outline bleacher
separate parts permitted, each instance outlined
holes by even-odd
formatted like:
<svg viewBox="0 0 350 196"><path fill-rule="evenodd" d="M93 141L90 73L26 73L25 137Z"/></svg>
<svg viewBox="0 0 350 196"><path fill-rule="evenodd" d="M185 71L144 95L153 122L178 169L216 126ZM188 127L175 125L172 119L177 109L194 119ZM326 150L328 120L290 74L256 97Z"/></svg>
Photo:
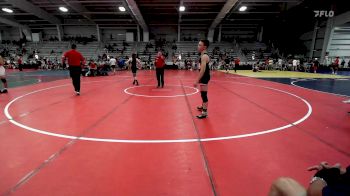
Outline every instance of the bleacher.
<svg viewBox="0 0 350 196"><path fill-rule="evenodd" d="M144 56L148 56L148 55L153 53L150 51L154 51L154 48L150 48L148 52L146 52L144 51L146 46L148 42L138 42L136 45L136 52L140 55Z"/></svg>
<svg viewBox="0 0 350 196"><path fill-rule="evenodd" d="M82 44L77 44L77 48L83 55L87 59L96 59L104 54L115 57L126 56L130 57L133 52L137 53L142 61L148 61L150 55L153 62L156 56L155 43L151 41L153 48L149 48L146 52L145 48L148 42L127 42L128 46L127 45L123 54L121 51L123 48L123 41L115 41L111 40L103 43L99 42L91 42L84 45ZM221 54L226 54L231 59L239 57L243 63L244 61L251 62L264 59L271 56L271 52L265 52L267 48L265 44L256 42L257 43L243 43L238 47L231 43L227 42L221 42L219 43L212 43L208 49L208 54L214 59L219 59ZM70 42L42 42L36 43L28 42L26 45L27 53L29 54L36 49L40 58L58 59L62 56L63 52L70 49ZM169 54L167 61L172 62L172 53L178 58L181 53L182 60L187 59L194 61L198 59L198 55L197 48L198 42L186 41L176 42L177 48L175 52L171 49L172 44L167 44L164 48ZM18 47L14 46L9 46L10 52L15 53ZM112 51L108 51L104 46L110 45L115 49ZM213 49L217 47L219 50L217 54L213 54ZM259 53L263 50L263 59ZM245 57L242 53L241 50L245 52ZM255 58L253 61L252 57L254 53Z"/></svg>
<svg viewBox="0 0 350 196"><path fill-rule="evenodd" d="M125 47L125 51L123 53L121 52L124 47L123 45L123 41L117 41L111 40L100 44L100 46L94 56L95 58L93 59L96 59L98 55L103 56L101 55L106 54L109 56L119 57L122 56L126 56L130 57L136 47L136 42L126 42L128 46ZM104 47L107 46L110 45L112 46L114 50L113 51L109 51Z"/></svg>
<svg viewBox="0 0 350 196"><path fill-rule="evenodd" d="M84 45L82 44L77 44L77 50L83 55L85 59L97 59L98 53L100 47L100 43L98 42L91 42Z"/></svg>
<svg viewBox="0 0 350 196"><path fill-rule="evenodd" d="M148 51L145 51L145 49L146 45L150 42L140 42L136 43L136 45L135 49L138 54L141 61L148 61L149 59L150 54L151 56L151 61L154 61L157 53L157 51L155 51L155 42L152 40L151 42L153 46L153 48L149 48Z"/></svg>
<svg viewBox="0 0 350 196"><path fill-rule="evenodd" d="M198 53L197 48L198 42L189 42L185 41L187 42L179 42L177 43L177 47L176 56L179 56L181 53L182 58L188 58L192 60L194 60L198 59ZM219 55L217 54L213 54L213 49L217 47L219 48L221 54L222 53L226 53L227 55L230 59L238 57L238 55L237 51L232 43L224 42L220 42L222 43L212 43L209 47L207 51L210 56L215 59L219 59Z"/></svg>
<svg viewBox="0 0 350 196"><path fill-rule="evenodd" d="M31 53L34 49L37 51L40 58L47 58L51 59L60 58L64 52L70 49L71 42L44 42L34 43L30 42L26 44L26 46L27 51ZM96 42L89 42L91 43L83 44L76 44L77 46L77 50L82 53L83 56L87 59L92 59L97 60L98 56L103 54L106 53L107 55L120 56L122 55L120 51L119 52L115 51L111 52L106 51L104 47L105 45L104 43ZM129 45L124 52L124 56L127 55L129 56L132 52L133 46L134 48L133 43L128 43ZM117 47L113 47L116 49L122 49L122 42L117 42ZM11 47L11 52L16 51L15 45L13 49ZM108 42L108 44L113 44L113 41L112 43Z"/></svg>
<svg viewBox="0 0 350 196"><path fill-rule="evenodd" d="M267 58L271 57L271 52L266 52L267 48L266 44L258 42L254 42L252 43L241 43L240 46L248 62L253 62L265 60ZM254 55L254 60L253 58Z"/></svg>
<svg viewBox="0 0 350 196"><path fill-rule="evenodd" d="M32 48L32 50L36 50L40 58L56 59L54 58L60 59L64 51L66 51L69 47L69 42L41 42L36 45L28 43L27 46L28 48Z"/></svg>

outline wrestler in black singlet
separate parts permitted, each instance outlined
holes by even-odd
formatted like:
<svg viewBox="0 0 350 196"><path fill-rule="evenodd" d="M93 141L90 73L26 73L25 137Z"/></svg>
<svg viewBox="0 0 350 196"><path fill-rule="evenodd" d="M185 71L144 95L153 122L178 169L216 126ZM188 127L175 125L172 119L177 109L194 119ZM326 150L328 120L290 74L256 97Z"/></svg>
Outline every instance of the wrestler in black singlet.
<svg viewBox="0 0 350 196"><path fill-rule="evenodd" d="M210 80L210 71L209 62L207 62L206 67L204 74L200 80L199 83L204 84L208 84L208 83ZM201 64L201 59L200 57L199 63ZM204 53L202 55L206 54L208 53Z"/></svg>

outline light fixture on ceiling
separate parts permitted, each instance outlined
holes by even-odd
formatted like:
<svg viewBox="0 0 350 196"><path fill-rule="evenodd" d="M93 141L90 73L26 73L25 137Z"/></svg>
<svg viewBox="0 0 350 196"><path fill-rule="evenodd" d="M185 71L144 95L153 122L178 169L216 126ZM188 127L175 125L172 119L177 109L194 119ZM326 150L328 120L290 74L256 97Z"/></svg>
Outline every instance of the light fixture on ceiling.
<svg viewBox="0 0 350 196"><path fill-rule="evenodd" d="M119 6L119 8L118 8L121 12L125 12L126 10L124 6Z"/></svg>
<svg viewBox="0 0 350 196"><path fill-rule="evenodd" d="M182 12L184 12L186 8L185 9L185 5L184 7L183 5L179 7L179 11Z"/></svg>
<svg viewBox="0 0 350 196"><path fill-rule="evenodd" d="M59 10L62 12L68 12L68 9L65 7L59 7Z"/></svg>
<svg viewBox="0 0 350 196"><path fill-rule="evenodd" d="M13 10L8 8L2 8L2 11L9 13L13 13Z"/></svg>
<svg viewBox="0 0 350 196"><path fill-rule="evenodd" d="M239 9L240 12L243 12L247 10L247 6L241 6Z"/></svg>

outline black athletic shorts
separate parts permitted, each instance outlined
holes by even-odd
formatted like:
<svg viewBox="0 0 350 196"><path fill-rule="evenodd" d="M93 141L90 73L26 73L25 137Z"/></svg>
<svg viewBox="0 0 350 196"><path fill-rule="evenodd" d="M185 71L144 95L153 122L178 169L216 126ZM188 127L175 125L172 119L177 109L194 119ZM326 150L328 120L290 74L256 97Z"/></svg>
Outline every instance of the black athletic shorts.
<svg viewBox="0 0 350 196"><path fill-rule="evenodd" d="M210 77L202 77L199 82L199 83L204 84L208 84L210 80Z"/></svg>

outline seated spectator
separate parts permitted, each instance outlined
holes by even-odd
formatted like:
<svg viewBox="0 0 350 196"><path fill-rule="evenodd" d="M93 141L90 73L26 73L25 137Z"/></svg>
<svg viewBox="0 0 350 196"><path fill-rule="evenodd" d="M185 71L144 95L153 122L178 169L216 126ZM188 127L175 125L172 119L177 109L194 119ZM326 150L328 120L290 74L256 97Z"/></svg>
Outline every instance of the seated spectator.
<svg viewBox="0 0 350 196"><path fill-rule="evenodd" d="M269 196L346 196L350 195L350 166L343 168L340 164L336 164L332 166L325 162L323 162L318 165L308 168L308 171L316 171L316 173L312 179L311 179L309 187L306 189L295 180L291 178L280 178L273 183L270 189Z"/></svg>
<svg viewBox="0 0 350 196"><path fill-rule="evenodd" d="M172 47L172 50L176 51L177 49L177 45L175 43Z"/></svg>
<svg viewBox="0 0 350 196"><path fill-rule="evenodd" d="M89 67L89 75L94 77L95 75L96 77L97 71L97 67L96 63L92 60L91 60L88 67Z"/></svg>
<svg viewBox="0 0 350 196"><path fill-rule="evenodd" d="M129 46L129 44L127 42L123 41L123 47Z"/></svg>
<svg viewBox="0 0 350 196"><path fill-rule="evenodd" d="M118 60L118 67L121 69L123 69L125 65L125 59L122 57L121 56Z"/></svg>
<svg viewBox="0 0 350 196"><path fill-rule="evenodd" d="M253 64L252 71L255 72L262 72L260 70L259 61L255 64Z"/></svg>
<svg viewBox="0 0 350 196"><path fill-rule="evenodd" d="M109 69L109 65L107 63L103 62L102 64L98 65L97 70L97 75L106 76L108 76Z"/></svg>

